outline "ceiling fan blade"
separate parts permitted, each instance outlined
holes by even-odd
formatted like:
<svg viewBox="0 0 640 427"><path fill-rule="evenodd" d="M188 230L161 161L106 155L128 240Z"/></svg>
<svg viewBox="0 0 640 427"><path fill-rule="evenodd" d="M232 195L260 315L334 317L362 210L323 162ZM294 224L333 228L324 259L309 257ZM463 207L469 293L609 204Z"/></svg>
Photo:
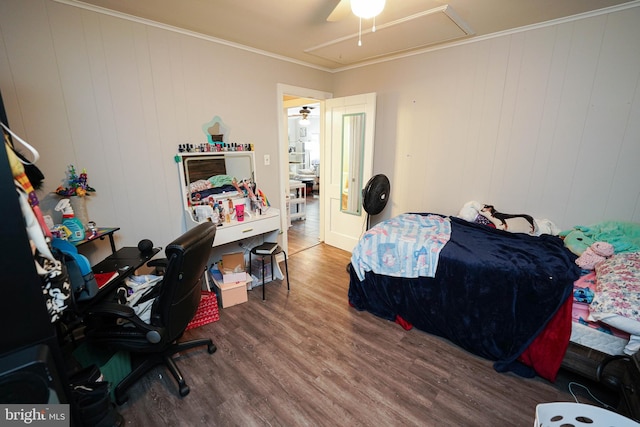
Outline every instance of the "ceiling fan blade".
<svg viewBox="0 0 640 427"><path fill-rule="evenodd" d="M327 22L337 22L342 20L347 17L351 10L350 0L341 0L339 2L331 13L327 18Z"/></svg>

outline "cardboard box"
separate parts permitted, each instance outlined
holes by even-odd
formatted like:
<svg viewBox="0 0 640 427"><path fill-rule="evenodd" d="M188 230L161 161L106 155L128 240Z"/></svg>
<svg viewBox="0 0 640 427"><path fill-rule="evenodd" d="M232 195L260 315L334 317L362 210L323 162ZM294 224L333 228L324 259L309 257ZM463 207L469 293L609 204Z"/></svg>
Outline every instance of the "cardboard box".
<svg viewBox="0 0 640 427"><path fill-rule="evenodd" d="M218 267L219 270L222 274L223 283L228 284L239 282L246 282L246 270L244 254L243 252L237 252L235 253L225 254L222 256L222 260Z"/></svg>
<svg viewBox="0 0 640 427"><path fill-rule="evenodd" d="M219 302L223 309L248 301L248 295L245 281L230 283L221 283L217 281L214 281L216 289L216 293L219 297Z"/></svg>
<svg viewBox="0 0 640 427"><path fill-rule="evenodd" d="M246 272L243 272L242 280L231 283L224 283L223 275L218 268L218 265L214 264L209 271L210 271L213 284L213 290L215 291L220 307L227 308L248 301L247 288L247 282L252 280Z"/></svg>

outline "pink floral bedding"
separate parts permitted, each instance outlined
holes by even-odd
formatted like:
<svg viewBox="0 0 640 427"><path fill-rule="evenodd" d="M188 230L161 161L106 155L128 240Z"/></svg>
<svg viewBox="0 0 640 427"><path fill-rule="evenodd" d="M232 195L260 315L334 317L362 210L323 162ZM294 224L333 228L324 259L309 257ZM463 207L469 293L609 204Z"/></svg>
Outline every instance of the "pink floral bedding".
<svg viewBox="0 0 640 427"><path fill-rule="evenodd" d="M633 320L640 321L640 252L616 254L596 266L597 285L594 298L590 305L590 311L598 313L613 313Z"/></svg>
<svg viewBox="0 0 640 427"><path fill-rule="evenodd" d="M572 321L607 334L616 336L629 341L629 333L618 329L599 321L590 320L590 309L589 305L592 301L595 295L596 285L596 273L593 271L580 277L574 284L574 288L572 312Z"/></svg>

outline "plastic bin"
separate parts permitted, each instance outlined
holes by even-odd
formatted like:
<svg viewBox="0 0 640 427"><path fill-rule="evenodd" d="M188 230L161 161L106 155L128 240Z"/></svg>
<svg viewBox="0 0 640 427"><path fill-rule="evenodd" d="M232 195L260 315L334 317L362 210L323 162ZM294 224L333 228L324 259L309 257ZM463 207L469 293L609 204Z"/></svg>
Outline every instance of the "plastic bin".
<svg viewBox="0 0 640 427"><path fill-rule="evenodd" d="M628 418L616 413L593 405L568 402L554 402L536 405L536 416L534 427L622 427L640 427L640 424Z"/></svg>

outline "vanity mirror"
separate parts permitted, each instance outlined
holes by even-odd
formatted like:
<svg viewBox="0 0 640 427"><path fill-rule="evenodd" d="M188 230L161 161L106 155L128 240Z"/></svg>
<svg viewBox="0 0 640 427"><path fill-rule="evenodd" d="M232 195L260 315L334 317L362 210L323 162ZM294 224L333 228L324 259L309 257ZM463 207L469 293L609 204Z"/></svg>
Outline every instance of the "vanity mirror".
<svg viewBox="0 0 640 427"><path fill-rule="evenodd" d="M181 184L183 192L183 199L195 216L197 205L208 205L232 199L234 204L246 204L244 182L251 183L255 182L254 160L254 152L207 152L203 153L181 153L176 156L176 160L179 164ZM203 219L194 217L195 221Z"/></svg>
<svg viewBox="0 0 640 427"><path fill-rule="evenodd" d="M212 151L211 147L220 143L229 145L229 129L217 115L209 122L202 125L202 129L207 138L205 151L193 152L180 152L174 157L178 167L185 225L185 229L190 229L204 221L217 222L218 226L213 246L220 246L248 238L260 237L276 241L278 237L280 225L280 215L278 209L259 206L255 197L247 197L254 195L257 179L255 171L255 155L253 151Z"/></svg>
<svg viewBox="0 0 640 427"><path fill-rule="evenodd" d="M253 151L240 151L236 152L210 152L178 153L175 157L178 167L185 222L185 228L189 229L204 221L220 222L214 241L214 247L249 237L267 234L272 240L277 238L280 225L279 211L271 207L265 210L255 210L250 199L246 197L243 182L247 182L252 184L256 182L255 163L255 156ZM218 210L213 207L220 204L230 213L229 218L220 219ZM243 205L244 218L236 218L234 214L237 205Z"/></svg>

